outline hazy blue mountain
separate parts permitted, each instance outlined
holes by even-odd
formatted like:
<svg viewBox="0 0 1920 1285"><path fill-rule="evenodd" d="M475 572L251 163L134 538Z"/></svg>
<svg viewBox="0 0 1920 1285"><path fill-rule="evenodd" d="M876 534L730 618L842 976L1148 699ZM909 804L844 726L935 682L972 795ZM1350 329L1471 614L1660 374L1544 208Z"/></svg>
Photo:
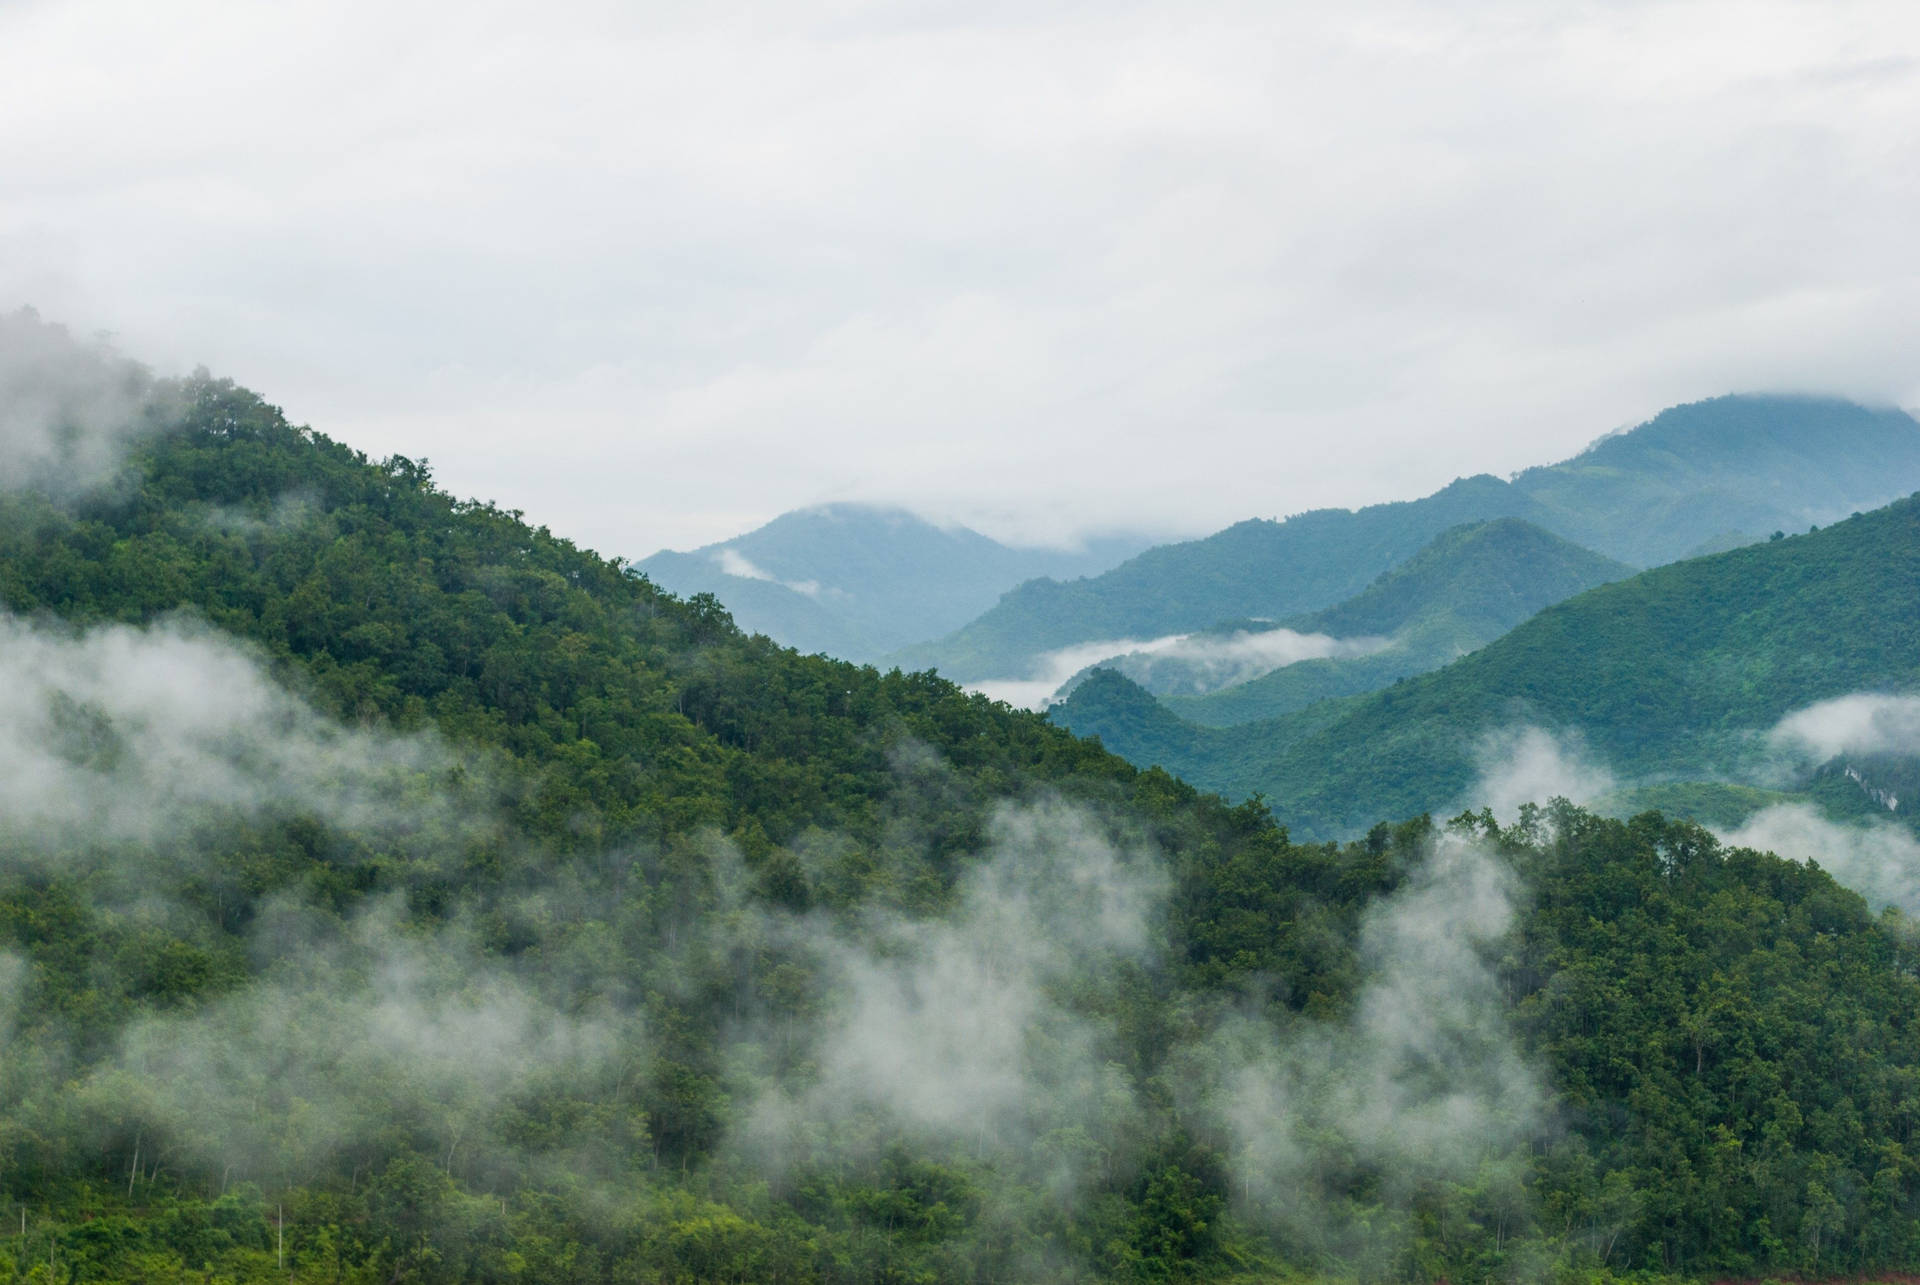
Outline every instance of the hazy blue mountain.
<svg viewBox="0 0 1920 1285"><path fill-rule="evenodd" d="M1366 655L1305 660L1205 696L1166 696L1168 707L1189 721L1218 727L1288 714L1325 699L1375 690L1408 676L1433 670L1488 643L1544 608L1596 586L1633 575L1632 567L1578 546L1526 521L1508 518L1450 528L1412 559L1385 573L1362 593L1340 605L1285 622L1293 630L1345 638L1376 636L1391 640L1386 648ZM1143 676L1123 662L1109 666L1140 682ZM1142 684L1164 696L1151 681Z"/></svg>
<svg viewBox="0 0 1920 1285"><path fill-rule="evenodd" d="M1153 547L1100 576L1069 583L1045 580L1023 584L981 617L941 641L904 649L889 659L909 668L937 667L947 677L965 680L1026 676L1036 655L1073 644L1103 639L1146 638L1203 630L1222 621L1255 618L1275 621L1336 604L1361 591L1382 572L1412 556L1443 530L1462 523L1515 514L1521 503L1506 482L1484 475L1463 479L1420 501L1381 504L1357 510L1315 510L1281 521L1249 519L1203 539Z"/></svg>
<svg viewBox="0 0 1920 1285"><path fill-rule="evenodd" d="M1106 571L1150 543L1144 536L1109 536L1091 539L1079 550L1012 547L966 528L938 526L904 510L856 504L834 504L788 513L749 533L688 552L661 551L635 565L659 586L684 596L708 591L718 597L742 627L808 653L822 652L846 659L868 661L903 645L947 632L986 609L1007 589L1034 577L1079 577Z"/></svg>
<svg viewBox="0 0 1920 1285"><path fill-rule="evenodd" d="M1779 529L1789 533L1882 506L1920 487L1920 427L1904 410L1869 408L1838 399L1801 396L1728 396L1669 409L1639 428L1606 436L1570 461L1521 473L1512 483L1529 497L1531 519L1578 543L1639 566L1654 566L1727 544L1743 532L1758 540Z"/></svg>
<svg viewBox="0 0 1920 1285"><path fill-rule="evenodd" d="M1902 410L1869 408L1833 398L1741 394L1675 407L1633 430L1609 435L1569 461L1525 471L1506 481L1486 475L1463 479L1424 499L1354 510L1319 510L1281 521L1246 521L1201 540L1156 547L1087 582L1024 584L979 618L937 642L904 649L892 659L968 681L1035 676L1036 656L1098 639L1158 637L1250 617L1278 621L1350 599L1383 571L1412 556L1443 530L1464 522L1518 516L1589 549L1640 566L1657 565L1777 530L1794 531L1880 506L1920 487L1920 425Z"/></svg>
<svg viewBox="0 0 1920 1285"><path fill-rule="evenodd" d="M1140 764L1160 764L1197 785L1241 797L1260 791L1295 832L1324 835L1346 832L1378 818L1447 808L1476 779L1495 739L1524 726L1572 736L1624 785L1735 775L1752 766L1764 731L1797 708L1855 692L1920 692L1920 496L1812 533L1657 568L1548 608L1487 646L1444 668L1370 694L1329 701L1269 721L1208 729L1183 721L1118 673L1094 674L1051 717ZM1824 787L1845 798L1861 795L1859 784L1834 779ZM1885 779L1913 792L1888 768Z"/></svg>

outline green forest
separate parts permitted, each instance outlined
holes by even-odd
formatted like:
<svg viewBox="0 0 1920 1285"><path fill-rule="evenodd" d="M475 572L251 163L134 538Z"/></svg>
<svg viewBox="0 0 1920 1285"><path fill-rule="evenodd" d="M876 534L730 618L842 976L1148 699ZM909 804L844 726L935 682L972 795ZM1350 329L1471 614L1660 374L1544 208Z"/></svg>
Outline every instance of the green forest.
<svg viewBox="0 0 1920 1285"><path fill-rule="evenodd" d="M1494 641L1445 667L1367 694L1326 701L1273 718L1216 728L1191 724L1117 673L1082 683L1052 717L1139 763L1162 765L1195 783L1239 798L1261 793L1300 834L1337 835L1364 830L1374 819L1446 807L1482 772L1488 737L1518 723L1580 736L1592 754L1626 779L1734 781L1765 758L1767 730L1798 707L1860 691L1906 692L1920 680L1920 496L1818 530L1649 570L1550 606Z"/></svg>
<svg viewBox="0 0 1920 1285"><path fill-rule="evenodd" d="M121 371L147 418L101 486L0 491L0 816L0 1281L893 1282L1836 1278L1908 1269L1920 1256L1920 933L1811 866L1740 848L1654 812L1615 821L1544 799L1504 826L1490 814L1431 818L1384 796L1362 838L1306 843L1260 799L1234 804L939 678L808 657L742 633L712 597L680 598L504 508L446 495L424 461L370 459L206 373L172 384Z"/></svg>

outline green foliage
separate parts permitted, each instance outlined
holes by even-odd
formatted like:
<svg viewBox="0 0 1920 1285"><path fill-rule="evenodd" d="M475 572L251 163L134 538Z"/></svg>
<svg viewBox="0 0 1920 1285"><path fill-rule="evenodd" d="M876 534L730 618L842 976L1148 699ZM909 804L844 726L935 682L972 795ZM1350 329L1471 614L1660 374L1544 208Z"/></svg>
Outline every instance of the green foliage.
<svg viewBox="0 0 1920 1285"><path fill-rule="evenodd" d="M453 501L412 460L367 461L227 383L200 377L183 384L184 420L136 446L123 486L74 501L25 492L0 498L0 602L55 629L195 617L254 647L263 665L342 727L444 747L448 762L406 778L404 831L307 808L203 809L188 834L38 843L9 825L0 846L0 1280L478 1281L1495 1280L1532 1272L1595 1281L1612 1271L1850 1274L1909 1264L1920 1245L1920 1191L1910 1156L1920 1071L1908 1028L1920 995L1911 925L1877 917L1819 870L1717 846L1705 832L1649 815L1621 823L1560 807L1504 831L1484 820L1459 823L1518 872L1526 909L1486 950L1500 1013L1554 1104L1519 1149L1412 1179L1333 1142L1309 1198L1368 1241L1309 1243L1235 1185L1242 1138L1183 1071L1236 1016L1256 1012L1287 1044L1309 1045L1357 1018L1379 909L1425 867L1437 837L1424 818L1341 845L1296 842L1258 800L1235 805L937 679L804 657L741 633L713 598L683 600L494 506ZM855 944L896 963L960 912L1008 800L1065 800L1097 820L1062 846L1131 845L1154 853L1152 911L1128 954L1064 945L1037 990L1028 1044L1073 1073L963 1133L907 1129L861 1102L807 1106L837 1048L812 1030L850 984L830 956ZM106 770L123 751L96 710L60 713L57 752ZM333 1079L301 1078L302 1060L350 1059L368 1022L411 1058L340 1063ZM1111 888L1097 880L1067 890L1025 889L1003 905L1055 892L1093 919ZM446 1013L476 1015L477 1041L444 1028ZM755 1106L789 1103L773 1130ZM1849 524L1775 550L1845 537ZM1005 869L1042 859L1036 838ZM208 1083L227 1096L187 1111Z"/></svg>

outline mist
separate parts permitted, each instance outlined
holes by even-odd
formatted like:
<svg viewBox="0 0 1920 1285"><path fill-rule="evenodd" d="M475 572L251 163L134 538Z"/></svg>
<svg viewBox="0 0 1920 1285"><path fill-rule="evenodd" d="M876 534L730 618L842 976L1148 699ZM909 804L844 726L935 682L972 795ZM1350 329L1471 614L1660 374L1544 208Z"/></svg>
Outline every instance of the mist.
<svg viewBox="0 0 1920 1285"><path fill-rule="evenodd" d="M810 1037L817 1060L817 1079L800 1091L775 1090L752 1111L744 1139L756 1154L777 1164L846 1146L857 1117L876 1109L907 1137L951 1145L1065 1187L1077 1185L1069 1157L1039 1145L1047 1133L1075 1126L1104 1157L1124 1147L1132 1085L1111 1063L1125 1056L1100 999L1131 974L1159 966L1158 925L1169 884L1163 863L1142 840L1058 800L998 810L990 822L991 844L962 878L950 913L932 920L880 915L851 935L815 921L801 940L823 964L829 999Z"/></svg>
<svg viewBox="0 0 1920 1285"><path fill-rule="evenodd" d="M1887 820L1845 825L1825 817L1810 803L1790 803L1764 808L1737 827L1719 833L1722 842L1730 846L1751 848L1799 861L1817 864L1838 882L1862 894L1875 907L1893 905L1909 915L1920 916L1920 843L1911 829Z"/></svg>
<svg viewBox="0 0 1920 1285"><path fill-rule="evenodd" d="M485 824L478 761L448 748L433 731L408 734L349 727L321 714L270 676L262 658L250 648L187 617L142 626L104 625L80 632L58 624L36 624L0 613L0 806L9 820L9 849L24 840L40 850L155 843L179 839L216 814L243 819L311 815L347 830L374 832L391 839L464 832Z"/></svg>
<svg viewBox="0 0 1920 1285"><path fill-rule="evenodd" d="M268 913L251 943L262 970L250 986L185 1015L148 1014L125 1028L116 1058L91 1073L78 1091L85 1111L101 1126L146 1131L149 1165L165 1160L205 1167L229 1180L292 1184L315 1179L344 1158L369 1162L382 1135L415 1135L443 1169L486 1187L538 1177L541 1151L499 1131L512 1117L501 1108L559 1085L618 1100L617 1073L647 1052L644 1030L636 1017L616 1013L605 998L572 986L548 995L537 974L485 953L470 926L408 926L391 900L371 906L344 924L291 903ZM569 1137L546 1166L549 1173L604 1173L608 1164L584 1158L590 1138ZM629 1128L601 1141L645 1147L644 1129Z"/></svg>
<svg viewBox="0 0 1920 1285"><path fill-rule="evenodd" d="M1519 726L1491 732L1482 737L1477 748L1478 777L1474 785L1453 806L1453 811L1488 808L1502 824L1511 824L1523 805L1561 798L1577 804L1589 803L1613 791L1618 783L1609 769L1592 758L1582 736L1576 731L1556 733L1534 726Z"/></svg>
<svg viewBox="0 0 1920 1285"><path fill-rule="evenodd" d="M61 326L44 323L29 308L0 314L0 492L32 488L58 498L80 494L116 477L129 441L162 425L172 413L167 390L156 384L145 368L125 358L104 341L78 342Z"/></svg>
<svg viewBox="0 0 1920 1285"><path fill-rule="evenodd" d="M1864 693L1857 693L1807 706L1784 717L1769 733L1769 742L1777 748L1806 755L1818 762L1844 754L1885 754L1920 755L1920 697Z"/></svg>
<svg viewBox="0 0 1920 1285"><path fill-rule="evenodd" d="M1391 640L1371 637L1342 638L1275 628L1218 634L1206 633L1168 635L1148 640L1115 639L1077 644L1041 654L1030 662L1027 678L994 679L968 684L968 689L1023 709L1040 709L1057 699L1068 682L1090 666L1112 668L1158 690L1200 694L1244 682L1302 660L1364 656L1388 647Z"/></svg>
<svg viewBox="0 0 1920 1285"><path fill-rule="evenodd" d="M1236 1017L1187 1057L1202 1108L1217 1113L1229 1145L1241 1209L1311 1257L1344 1259L1366 1274L1383 1271L1410 1236L1413 1197L1433 1181L1478 1182L1494 1190L1516 1232L1528 1222L1523 1144L1546 1124L1547 1089L1509 1028L1491 952L1513 923L1520 887L1505 863L1470 838L1448 833L1404 886L1366 912L1359 940L1364 979L1350 1018L1342 1022L1292 1022L1257 1013ZM1362 1216L1346 1198L1357 1186L1379 1204Z"/></svg>

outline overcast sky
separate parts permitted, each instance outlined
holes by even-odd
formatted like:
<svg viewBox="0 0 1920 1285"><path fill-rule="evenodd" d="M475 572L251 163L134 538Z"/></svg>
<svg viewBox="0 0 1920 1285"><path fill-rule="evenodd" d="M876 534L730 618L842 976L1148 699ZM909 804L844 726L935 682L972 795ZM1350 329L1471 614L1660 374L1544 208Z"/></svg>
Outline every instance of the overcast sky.
<svg viewBox="0 0 1920 1285"><path fill-rule="evenodd" d="M1920 3L1118 2L568 4L0 0L0 308L26 303L168 371L206 364L369 453L428 456L450 490L504 503L608 553L637 556L732 535L791 507L842 499L893 500L1003 536L1057 539L1098 526L1203 532L1240 518L1422 494L1457 475L1550 461L1669 404L1744 388L1824 389L1913 406L1920 393Z"/></svg>

